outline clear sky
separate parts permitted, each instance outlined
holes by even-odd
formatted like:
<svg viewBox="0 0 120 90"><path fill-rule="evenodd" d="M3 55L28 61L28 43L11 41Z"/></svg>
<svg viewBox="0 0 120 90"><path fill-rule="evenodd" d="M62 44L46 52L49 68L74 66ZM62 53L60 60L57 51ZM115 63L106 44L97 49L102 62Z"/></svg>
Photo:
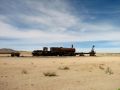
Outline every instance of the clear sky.
<svg viewBox="0 0 120 90"><path fill-rule="evenodd" d="M81 51L90 50L92 45L96 45L96 51L101 52L120 52L120 0L0 0L0 48L10 48L20 50L29 50L40 49L44 46L49 46L47 47L56 46L71 47L71 44L74 44L74 48L75 46L79 52L79 50Z"/></svg>

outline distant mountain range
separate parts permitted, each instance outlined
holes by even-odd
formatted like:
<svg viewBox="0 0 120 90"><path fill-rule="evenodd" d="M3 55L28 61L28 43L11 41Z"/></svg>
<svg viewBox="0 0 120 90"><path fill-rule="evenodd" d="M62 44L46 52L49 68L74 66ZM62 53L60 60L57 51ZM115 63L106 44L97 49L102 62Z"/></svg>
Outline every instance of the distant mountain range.
<svg viewBox="0 0 120 90"><path fill-rule="evenodd" d="M1 55L2 54L8 53L15 52L17 51L12 49L6 48L1 48L0 51Z"/></svg>

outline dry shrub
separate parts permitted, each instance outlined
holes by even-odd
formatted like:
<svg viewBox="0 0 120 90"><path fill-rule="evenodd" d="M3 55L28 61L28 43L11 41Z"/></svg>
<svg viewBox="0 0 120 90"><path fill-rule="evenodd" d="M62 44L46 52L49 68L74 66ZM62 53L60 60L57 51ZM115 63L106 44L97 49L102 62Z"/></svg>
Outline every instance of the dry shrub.
<svg viewBox="0 0 120 90"><path fill-rule="evenodd" d="M24 69L22 70L22 74L28 74L28 71Z"/></svg>
<svg viewBox="0 0 120 90"><path fill-rule="evenodd" d="M43 72L44 76L53 77L51 76L56 76L58 75L54 72L44 72L44 74Z"/></svg>
<svg viewBox="0 0 120 90"><path fill-rule="evenodd" d="M107 67L105 73L110 75L114 73L113 72L110 67Z"/></svg>
<svg viewBox="0 0 120 90"><path fill-rule="evenodd" d="M34 86L34 84L31 84L31 86Z"/></svg>
<svg viewBox="0 0 120 90"><path fill-rule="evenodd" d="M104 65L99 65L99 69L103 70L106 69L102 66Z"/></svg>
<svg viewBox="0 0 120 90"><path fill-rule="evenodd" d="M60 67L57 69L64 70L69 70L70 68L66 66L62 66L64 67Z"/></svg>
<svg viewBox="0 0 120 90"><path fill-rule="evenodd" d="M111 68L109 67L105 67L104 64L100 64L99 67L99 69L104 70L106 74L110 74L108 75L114 74Z"/></svg>

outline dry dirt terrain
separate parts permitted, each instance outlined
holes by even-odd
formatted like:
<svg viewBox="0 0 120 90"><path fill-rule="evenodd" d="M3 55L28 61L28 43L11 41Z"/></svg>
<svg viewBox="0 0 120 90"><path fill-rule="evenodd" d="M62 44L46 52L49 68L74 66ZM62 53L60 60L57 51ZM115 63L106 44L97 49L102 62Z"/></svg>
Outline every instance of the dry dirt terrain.
<svg viewBox="0 0 120 90"><path fill-rule="evenodd" d="M18 57L20 58L14 57L0 57L0 90L119 90L120 86L120 57L118 56L101 56L97 57Z"/></svg>

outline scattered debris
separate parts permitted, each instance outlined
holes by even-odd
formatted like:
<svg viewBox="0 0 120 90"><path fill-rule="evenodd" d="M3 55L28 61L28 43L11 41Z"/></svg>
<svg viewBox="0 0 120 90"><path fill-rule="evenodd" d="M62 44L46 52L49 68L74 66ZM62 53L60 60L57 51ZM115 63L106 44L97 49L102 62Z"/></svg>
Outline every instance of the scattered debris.
<svg viewBox="0 0 120 90"><path fill-rule="evenodd" d="M22 74L28 74L27 70L23 69L22 72Z"/></svg>
<svg viewBox="0 0 120 90"><path fill-rule="evenodd" d="M50 76L48 77L56 76L58 75L54 72L44 72L44 74L43 72L44 76Z"/></svg>
<svg viewBox="0 0 120 90"><path fill-rule="evenodd" d="M62 70L69 70L70 68L66 66L62 66L64 67L60 67L57 69Z"/></svg>

